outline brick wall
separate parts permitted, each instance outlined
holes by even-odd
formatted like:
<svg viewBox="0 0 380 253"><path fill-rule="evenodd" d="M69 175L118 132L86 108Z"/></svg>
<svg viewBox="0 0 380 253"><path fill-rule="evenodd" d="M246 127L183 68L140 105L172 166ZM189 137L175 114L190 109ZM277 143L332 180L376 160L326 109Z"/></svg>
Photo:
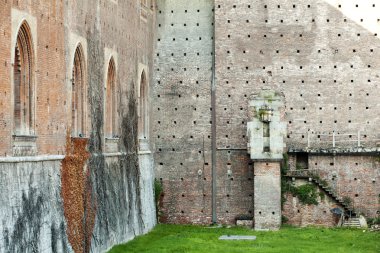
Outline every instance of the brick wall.
<svg viewBox="0 0 380 253"><path fill-rule="evenodd" d="M285 119L287 126L286 144L289 149L305 150L310 147L318 150L332 148L334 134L336 148L356 148L360 137L361 146L374 149L379 141L378 116L379 78L376 73L379 68L379 49L377 20L379 6L369 1L358 3L351 1L336 4L331 1L277 1L271 0L252 3L248 1L215 0L216 88L216 125L217 211L219 222L231 223L236 215L253 213L252 197L253 192L252 169L246 149L247 140L246 136L247 110L249 96L263 88L269 88L285 95ZM200 64L207 63L210 69L211 57L197 59L196 52L206 56L212 48L206 38L212 36L212 2L188 5L182 1L166 1L158 4L157 39L154 93L154 132L156 147L156 176L164 181L163 210L168 222L201 222L206 223L210 221L211 163L209 112L211 103L209 83L195 82L205 68L195 69ZM361 187L374 196L380 193L371 182L360 181ZM209 12L206 20L200 18L196 9ZM340 171L347 176L352 173L353 168L347 166ZM373 173L377 173L378 165L373 165ZM202 76L211 76L211 71L206 71ZM204 135L206 152L202 151ZM328 157L322 156L318 159L329 161ZM204 174L197 175L198 169ZM377 198L371 197L372 203Z"/></svg>
<svg viewBox="0 0 380 253"><path fill-rule="evenodd" d="M212 54L212 1L157 1L157 35L154 72L154 82L152 92L152 113L153 137L155 145L155 163L156 177L162 180L165 194L163 201L164 220L168 222L184 223L188 222L199 223L211 223L211 217L211 121L211 113L210 109Z"/></svg>
<svg viewBox="0 0 380 253"><path fill-rule="evenodd" d="M32 39L34 52L34 85L35 117L36 121L35 130L37 137L38 152L41 154L63 154L65 137L61 134L66 131L65 115L62 109L66 103L66 98L64 94L65 67L64 64L64 42L63 7L61 2L42 1L38 6L24 1L20 1L16 3L6 2L1 3L1 15L2 19L0 40L3 63L1 70L1 96L2 94L1 119L2 123L0 136L1 136L0 154L3 156L12 155L12 144L11 137L13 133L13 108L12 103L13 99L11 87L11 71L12 65L11 54L14 50L15 45L11 45L12 37L18 36L16 30L20 24L18 23L12 25L12 20L20 20L25 19L36 33L32 33ZM28 16L35 18L36 24L31 24ZM12 7L18 13L12 12ZM14 15L12 18L11 11ZM26 13L25 18L23 14Z"/></svg>

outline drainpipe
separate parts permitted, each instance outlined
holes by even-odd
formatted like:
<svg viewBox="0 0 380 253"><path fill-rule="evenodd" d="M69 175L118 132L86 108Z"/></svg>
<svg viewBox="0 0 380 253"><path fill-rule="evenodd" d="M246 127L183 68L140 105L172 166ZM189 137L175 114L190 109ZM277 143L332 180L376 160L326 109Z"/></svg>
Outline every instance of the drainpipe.
<svg viewBox="0 0 380 253"><path fill-rule="evenodd" d="M215 60L215 44L216 38L215 33L216 28L215 18L216 6L214 0L213 13L213 31L212 54L212 70L211 93L211 103L212 113L211 111L212 121L211 129L212 135L212 223L215 224L217 223L216 202L216 196L217 192L216 181L217 176L216 175L216 98L216 94Z"/></svg>

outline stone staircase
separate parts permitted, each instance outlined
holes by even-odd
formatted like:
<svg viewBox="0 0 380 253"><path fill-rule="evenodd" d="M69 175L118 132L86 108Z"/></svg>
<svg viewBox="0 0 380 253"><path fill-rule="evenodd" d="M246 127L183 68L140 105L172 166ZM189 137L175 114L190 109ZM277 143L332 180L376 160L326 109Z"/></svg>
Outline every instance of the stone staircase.
<svg viewBox="0 0 380 253"><path fill-rule="evenodd" d="M320 188L323 192L334 200L340 205L343 207L345 215L351 218L357 216L356 212L349 205L344 202L342 198L338 197L331 189L331 188L319 181L317 175L312 172L314 171L308 170L289 170L286 175L287 177L294 178L308 179L311 183L312 182Z"/></svg>
<svg viewBox="0 0 380 253"><path fill-rule="evenodd" d="M353 218L350 218L346 220L344 220L342 227L351 228L361 228L361 226L359 218L355 218L357 217Z"/></svg>

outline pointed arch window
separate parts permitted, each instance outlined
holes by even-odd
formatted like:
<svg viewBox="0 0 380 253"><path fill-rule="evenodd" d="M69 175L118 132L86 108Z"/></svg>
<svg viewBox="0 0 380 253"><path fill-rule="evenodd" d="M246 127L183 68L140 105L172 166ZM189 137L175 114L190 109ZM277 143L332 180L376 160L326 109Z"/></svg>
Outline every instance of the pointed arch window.
<svg viewBox="0 0 380 253"><path fill-rule="evenodd" d="M34 133L35 110L34 101L34 63L33 54L32 39L29 26L25 21L21 26L18 32L14 55L15 55L13 68L14 96L14 135L33 135Z"/></svg>
<svg viewBox="0 0 380 253"><path fill-rule="evenodd" d="M105 133L107 138L116 138L119 136L118 117L119 93L117 84L116 79L116 69L115 62L112 57L108 66L107 76L106 93L106 106L105 111L106 115L105 120Z"/></svg>
<svg viewBox="0 0 380 253"><path fill-rule="evenodd" d="M71 135L74 137L86 137L86 100L87 102L85 79L85 70L84 57L83 50L80 44L76 49L74 57L74 63L72 71L71 88L71 124Z"/></svg>

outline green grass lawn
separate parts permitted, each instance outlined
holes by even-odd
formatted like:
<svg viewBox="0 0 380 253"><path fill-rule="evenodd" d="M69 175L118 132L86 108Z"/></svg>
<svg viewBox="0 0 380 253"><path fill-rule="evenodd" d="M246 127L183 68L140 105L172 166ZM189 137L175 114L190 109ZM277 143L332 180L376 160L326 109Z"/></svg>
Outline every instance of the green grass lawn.
<svg viewBox="0 0 380 253"><path fill-rule="evenodd" d="M290 253L305 252L309 253L340 252L344 253L353 252L357 253L361 252L365 253L369 253L373 252L380 253L380 233L371 232L355 229L302 228L283 227L280 231L272 232L258 232L251 230L237 227L227 228L212 228L196 226L166 225L158 225L153 231L146 235L138 237L127 244L116 246L109 253L140 252L164 253L199 252L214 253L261 252L273 252ZM219 241L218 237L222 235L253 235L257 236L256 241Z"/></svg>

